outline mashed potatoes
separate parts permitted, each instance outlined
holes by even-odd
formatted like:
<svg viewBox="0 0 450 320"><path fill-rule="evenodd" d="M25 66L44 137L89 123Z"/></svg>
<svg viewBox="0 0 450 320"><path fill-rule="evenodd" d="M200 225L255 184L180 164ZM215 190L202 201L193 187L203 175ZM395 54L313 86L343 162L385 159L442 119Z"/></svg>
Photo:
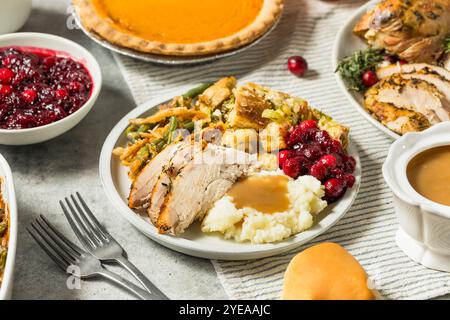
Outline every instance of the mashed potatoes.
<svg viewBox="0 0 450 320"><path fill-rule="evenodd" d="M241 209L237 209L232 199L228 194L215 203L214 207L210 210L204 219L202 225L202 232L219 232L223 234L226 239L233 239L239 242L249 241L253 243L269 243L279 241L301 232L311 227L313 223L313 215L317 214L327 207L327 202L321 199L324 195L324 190L320 181L311 176L303 176L295 180L288 181L288 195L290 203L290 207L287 211L268 214L258 211L252 208L245 207ZM280 175L280 172L274 172L266 173L262 172L257 175Z"/></svg>

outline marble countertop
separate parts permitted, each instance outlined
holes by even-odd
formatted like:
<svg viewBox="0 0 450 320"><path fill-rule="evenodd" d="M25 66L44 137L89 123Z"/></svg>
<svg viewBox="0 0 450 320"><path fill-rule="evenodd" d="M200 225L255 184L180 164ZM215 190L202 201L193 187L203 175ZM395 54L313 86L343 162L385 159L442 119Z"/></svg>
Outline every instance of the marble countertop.
<svg viewBox="0 0 450 320"><path fill-rule="evenodd" d="M98 161L102 145L108 133L119 120L135 106L128 88L110 52L98 46L78 30L70 28L72 24L68 12L69 1L53 0L32 1L34 7L29 20L22 31L50 33L68 38L86 47L98 60L101 66L104 78L103 88L95 107L81 123L69 132L49 142L31 146L14 147L0 146L0 153L5 156L12 168L15 182L19 212L19 238L17 252L13 299L134 299L134 297L107 282L99 281L83 282L80 290L69 290L66 284L67 278L36 244L25 229L38 215L43 214L67 235L75 239L58 205L59 200L72 193L79 191L91 206L95 214L127 251L130 260L134 263L159 287L172 299L223 299L227 298L210 261L191 257L169 250L150 240L128 224L112 206L104 193L98 173Z"/></svg>

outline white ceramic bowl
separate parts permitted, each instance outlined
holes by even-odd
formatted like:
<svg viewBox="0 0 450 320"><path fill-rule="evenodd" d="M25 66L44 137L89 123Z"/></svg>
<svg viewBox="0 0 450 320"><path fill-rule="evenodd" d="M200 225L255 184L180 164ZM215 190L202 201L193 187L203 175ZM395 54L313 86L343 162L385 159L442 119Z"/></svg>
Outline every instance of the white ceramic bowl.
<svg viewBox="0 0 450 320"><path fill-rule="evenodd" d="M100 92L102 84L102 77L100 67L98 63L91 53L81 46L74 42L64 38L52 35L39 33L14 33L0 36L0 47L15 46L45 48L57 51L68 55L74 59L84 64L90 73L93 81L93 87L91 96L87 102L79 110L65 118L53 123L39 127L27 129L12 130L0 129L0 144L9 145L25 145L38 143L52 139L70 130L82 120L94 106Z"/></svg>
<svg viewBox="0 0 450 320"><path fill-rule="evenodd" d="M442 122L420 133L408 133L392 144L387 158L383 166L383 175L394 195L394 204L400 227L397 233L397 244L409 257L429 268L450 272L450 207L436 203L424 197L414 190L408 180L406 170L408 164L414 156L430 148L445 145L450 145L450 122Z"/></svg>
<svg viewBox="0 0 450 320"><path fill-rule="evenodd" d="M347 20L337 36L334 44L332 60L333 66L333 70L336 70L339 63L343 58L352 55L355 51L367 48L367 44L358 37L353 34L352 30L363 14L380 2L380 0L371 0L359 9ZM335 73L338 86L351 103L361 114L368 122L387 135L395 139L399 138L400 136L386 127L381 123L370 115L364 107L363 95L357 92L349 91L344 81L339 73Z"/></svg>
<svg viewBox="0 0 450 320"><path fill-rule="evenodd" d="M9 205L10 221L10 235L8 247L8 252L5 270L3 280L3 282L0 287L0 300L10 299L11 297L13 286L14 272L15 256L16 252L17 236L18 220L16 200L13 180L11 170L7 162L0 153L0 177L4 180L2 186L2 192L4 200Z"/></svg>
<svg viewBox="0 0 450 320"><path fill-rule="evenodd" d="M30 14L32 6L32 0L0 0L1 9L0 12L0 34L10 33L18 30L24 25L28 18Z"/></svg>

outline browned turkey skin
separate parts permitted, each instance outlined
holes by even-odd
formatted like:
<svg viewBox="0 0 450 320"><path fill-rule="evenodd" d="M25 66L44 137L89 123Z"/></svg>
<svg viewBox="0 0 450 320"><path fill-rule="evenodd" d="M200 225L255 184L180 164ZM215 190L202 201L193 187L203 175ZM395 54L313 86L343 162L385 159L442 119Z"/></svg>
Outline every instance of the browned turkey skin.
<svg viewBox="0 0 450 320"><path fill-rule="evenodd" d="M363 38L372 46L386 49L390 53L395 54L409 62L414 62L435 63L442 55L444 51L444 40L450 33L450 0L385 0L379 4L372 10L365 14L357 24L353 30L355 34Z"/></svg>

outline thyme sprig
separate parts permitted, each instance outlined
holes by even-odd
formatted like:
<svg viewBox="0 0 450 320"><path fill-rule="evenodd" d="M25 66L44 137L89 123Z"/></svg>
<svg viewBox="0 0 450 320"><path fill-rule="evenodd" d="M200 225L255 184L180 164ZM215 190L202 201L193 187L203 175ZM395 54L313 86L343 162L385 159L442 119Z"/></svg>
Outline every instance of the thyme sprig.
<svg viewBox="0 0 450 320"><path fill-rule="evenodd" d="M362 74L366 71L371 70L375 71L378 64L384 60L385 53L384 50L369 48L368 49L362 50L356 52L352 55L344 58L339 64L337 68L336 72L339 72L347 85L348 89L351 90L360 92L366 89L362 81Z"/></svg>

